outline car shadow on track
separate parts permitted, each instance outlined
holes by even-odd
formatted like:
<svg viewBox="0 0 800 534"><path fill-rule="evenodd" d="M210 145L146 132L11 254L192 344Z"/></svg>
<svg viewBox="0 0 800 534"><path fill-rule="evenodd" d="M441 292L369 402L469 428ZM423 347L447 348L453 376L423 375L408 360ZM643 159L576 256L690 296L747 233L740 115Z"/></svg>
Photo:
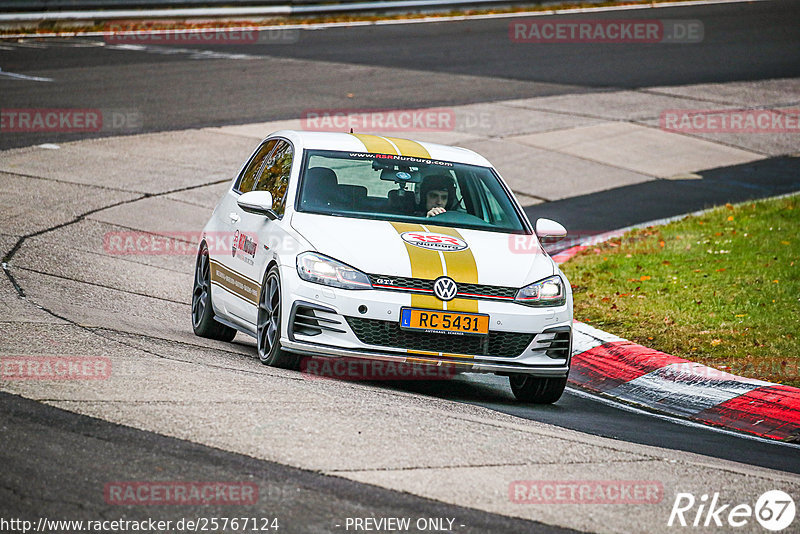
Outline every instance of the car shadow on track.
<svg viewBox="0 0 800 534"><path fill-rule="evenodd" d="M488 374L460 374L450 379L444 380L423 380L369 381L370 385L396 391L426 396L435 398L485 407L506 413L549 413L554 414L565 410L559 403L551 404L523 404L516 400L511 392L507 377Z"/></svg>

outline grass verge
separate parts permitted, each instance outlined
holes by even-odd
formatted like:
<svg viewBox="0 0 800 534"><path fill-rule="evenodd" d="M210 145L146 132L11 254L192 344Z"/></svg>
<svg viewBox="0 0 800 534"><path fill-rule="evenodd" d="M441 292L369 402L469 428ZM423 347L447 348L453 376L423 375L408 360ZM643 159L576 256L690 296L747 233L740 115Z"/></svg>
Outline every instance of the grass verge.
<svg viewBox="0 0 800 534"><path fill-rule="evenodd" d="M636 230L580 253L562 267L573 285L575 318L614 334L652 348L736 374L800 387L800 211L800 195L786 198L724 206L700 216L691 217L663 226Z"/></svg>

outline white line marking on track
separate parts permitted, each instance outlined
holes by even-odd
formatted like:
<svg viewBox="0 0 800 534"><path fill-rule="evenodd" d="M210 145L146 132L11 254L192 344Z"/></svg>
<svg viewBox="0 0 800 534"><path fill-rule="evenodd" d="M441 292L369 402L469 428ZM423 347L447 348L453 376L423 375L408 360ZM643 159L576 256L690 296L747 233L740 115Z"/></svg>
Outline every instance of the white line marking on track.
<svg viewBox="0 0 800 534"><path fill-rule="evenodd" d="M582 391L573 387L567 387L566 390L569 394L589 400L596 401L618 409L659 419L684 426L703 429L745 439L787 447L800 449L800 444L789 443L765 438L757 436L729 430L699 423L689 420L657 413L641 409L603 397Z"/></svg>
<svg viewBox="0 0 800 534"><path fill-rule="evenodd" d="M36 42L27 41L23 40L20 40L14 43L17 47L25 48L42 49L50 47L50 43Z"/></svg>
<svg viewBox="0 0 800 534"><path fill-rule="evenodd" d="M120 44L118 45L106 45L104 49L142 52L163 55L167 55L188 54L189 58L198 60L205 59L227 59L238 60L261 59L261 56L245 54L236 54L204 50L200 50L159 46L153 46L130 44Z"/></svg>
<svg viewBox="0 0 800 534"><path fill-rule="evenodd" d="M30 81L49 82L53 82L54 80L50 78L42 77L31 76L20 74L3 71L0 67L0 77L6 77L14 79L18 79Z"/></svg>

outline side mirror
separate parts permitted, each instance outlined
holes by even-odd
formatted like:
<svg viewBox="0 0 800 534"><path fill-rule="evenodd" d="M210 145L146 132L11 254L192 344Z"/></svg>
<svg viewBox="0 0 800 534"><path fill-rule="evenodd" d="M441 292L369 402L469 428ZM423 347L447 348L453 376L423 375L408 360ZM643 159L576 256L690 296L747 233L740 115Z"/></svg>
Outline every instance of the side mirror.
<svg viewBox="0 0 800 534"><path fill-rule="evenodd" d="M273 204L273 199L271 193L267 191L251 191L241 195L237 201L238 206L245 212L268 217L272 221L279 217L272 208Z"/></svg>
<svg viewBox="0 0 800 534"><path fill-rule="evenodd" d="M541 218L536 221L535 231L537 236L543 244L547 243L548 244L555 243L567 236L567 231L564 226L555 221L545 218Z"/></svg>

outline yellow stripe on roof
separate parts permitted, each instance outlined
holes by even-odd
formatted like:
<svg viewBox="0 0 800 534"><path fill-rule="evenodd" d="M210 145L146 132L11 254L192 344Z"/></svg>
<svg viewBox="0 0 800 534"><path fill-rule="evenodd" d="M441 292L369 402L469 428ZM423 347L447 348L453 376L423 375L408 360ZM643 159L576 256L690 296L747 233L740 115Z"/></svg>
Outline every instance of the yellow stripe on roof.
<svg viewBox="0 0 800 534"><path fill-rule="evenodd" d="M382 137L373 135L363 134L357 134L353 133L352 135L357 138L362 142L369 153L390 154L398 154L398 152L395 148L389 141Z"/></svg>
<svg viewBox="0 0 800 534"><path fill-rule="evenodd" d="M431 159L429 152L419 143L415 141L404 139L389 137L385 138L396 145L400 151L401 155L406 156L423 158L427 159Z"/></svg>

